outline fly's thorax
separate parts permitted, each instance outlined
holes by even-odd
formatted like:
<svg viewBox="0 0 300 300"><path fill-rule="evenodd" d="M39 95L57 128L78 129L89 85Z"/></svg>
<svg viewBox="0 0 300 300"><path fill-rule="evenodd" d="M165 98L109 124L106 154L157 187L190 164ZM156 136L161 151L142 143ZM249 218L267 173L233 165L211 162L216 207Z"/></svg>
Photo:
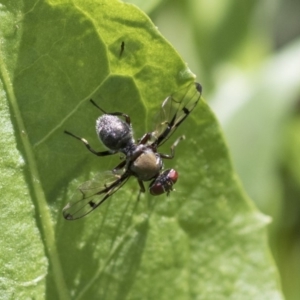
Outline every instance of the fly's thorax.
<svg viewBox="0 0 300 300"><path fill-rule="evenodd" d="M134 143L132 130L131 126L116 116L105 114L98 118L96 122L96 131L100 139L104 145L108 148L112 150L120 151L121 149L125 148Z"/></svg>
<svg viewBox="0 0 300 300"><path fill-rule="evenodd" d="M130 169L134 174L137 178L143 181L147 181L158 175L161 170L163 165L162 160L159 154L153 152L152 149L147 148L134 160L133 160L130 166Z"/></svg>

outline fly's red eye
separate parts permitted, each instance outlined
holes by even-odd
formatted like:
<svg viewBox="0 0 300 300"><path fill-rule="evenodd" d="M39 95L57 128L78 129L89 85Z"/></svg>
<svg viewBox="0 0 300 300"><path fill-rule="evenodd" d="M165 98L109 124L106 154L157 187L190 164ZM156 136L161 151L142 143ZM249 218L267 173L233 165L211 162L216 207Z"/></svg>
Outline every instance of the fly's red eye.
<svg viewBox="0 0 300 300"><path fill-rule="evenodd" d="M161 183L157 182L153 182L155 183L149 187L150 194L154 195L157 196L155 195L160 195L164 193L165 193L165 191Z"/></svg>
<svg viewBox="0 0 300 300"><path fill-rule="evenodd" d="M172 181L174 185L177 181L178 177L178 172L176 170L172 169L171 169L168 174L168 177L171 181L172 179Z"/></svg>

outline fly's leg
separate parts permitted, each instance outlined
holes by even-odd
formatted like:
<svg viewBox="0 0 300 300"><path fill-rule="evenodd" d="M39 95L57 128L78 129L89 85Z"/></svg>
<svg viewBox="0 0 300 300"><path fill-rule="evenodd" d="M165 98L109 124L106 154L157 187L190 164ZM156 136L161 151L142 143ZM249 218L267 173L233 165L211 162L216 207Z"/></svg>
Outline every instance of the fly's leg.
<svg viewBox="0 0 300 300"><path fill-rule="evenodd" d="M140 186L140 190L138 195L137 200L139 202L141 194L144 193L145 193L145 188L143 182L144 181L142 181L138 179L137 178L138 182L139 186Z"/></svg>
<svg viewBox="0 0 300 300"><path fill-rule="evenodd" d="M171 154L163 154L159 153L159 154L162 158L169 159L173 159L175 155L175 148L178 144L181 141L185 139L185 138L184 134L183 136L179 137L173 144L170 149L171 149Z"/></svg>
<svg viewBox="0 0 300 300"><path fill-rule="evenodd" d="M126 160L123 161L115 167L112 171L114 173L119 173L117 172L121 170L125 167L126 163Z"/></svg>
<svg viewBox="0 0 300 300"><path fill-rule="evenodd" d="M112 155L118 152L116 151L97 151L95 150L91 147L86 139L82 138L71 133L65 130L64 133L69 135L77 139L83 143L89 151L98 156L105 156Z"/></svg>
<svg viewBox="0 0 300 300"><path fill-rule="evenodd" d="M152 133L147 133L143 135L141 139L138 140L138 144L146 144L150 139L152 135Z"/></svg>
<svg viewBox="0 0 300 300"><path fill-rule="evenodd" d="M131 121L129 116L126 114L119 112L115 112L109 113L105 111L99 106L91 99L90 98L91 103L101 111L102 113L115 116L120 116L124 117L125 121L128 125L131 125Z"/></svg>
<svg viewBox="0 0 300 300"><path fill-rule="evenodd" d="M143 182L144 181L142 181L138 179L137 178L140 188L140 193L145 193L145 188Z"/></svg>

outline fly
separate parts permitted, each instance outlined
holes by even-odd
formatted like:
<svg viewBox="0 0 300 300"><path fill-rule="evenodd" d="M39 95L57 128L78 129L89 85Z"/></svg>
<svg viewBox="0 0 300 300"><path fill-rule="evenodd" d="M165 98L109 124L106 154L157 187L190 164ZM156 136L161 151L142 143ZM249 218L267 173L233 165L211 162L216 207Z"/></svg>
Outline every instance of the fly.
<svg viewBox="0 0 300 300"><path fill-rule="evenodd" d="M162 103L154 131L146 133L137 141L134 140L130 117L126 114L119 112L107 113L91 99L90 101L104 114L96 120L96 131L99 138L108 150L102 151L97 151L92 148L87 140L67 131L65 133L82 142L89 151L98 156L104 156L113 155L117 153L122 153L125 157L121 163L116 166L113 170L101 173L93 179L80 185L69 203L63 208L63 215L66 220L75 220L83 217L93 211L124 185L131 176L136 178L140 188L140 193L144 193L146 190L143 182L150 181L149 188L149 193L156 196L165 193L169 195L178 178L178 172L174 169L163 170L163 159L170 159L174 158L175 152L175 148L184 136L179 137L170 148L170 154L165 154L158 152L158 148L164 144L171 136L183 121L186 119L196 106L200 99L202 91L202 86L198 83L193 83L188 86L179 90L166 98Z"/></svg>

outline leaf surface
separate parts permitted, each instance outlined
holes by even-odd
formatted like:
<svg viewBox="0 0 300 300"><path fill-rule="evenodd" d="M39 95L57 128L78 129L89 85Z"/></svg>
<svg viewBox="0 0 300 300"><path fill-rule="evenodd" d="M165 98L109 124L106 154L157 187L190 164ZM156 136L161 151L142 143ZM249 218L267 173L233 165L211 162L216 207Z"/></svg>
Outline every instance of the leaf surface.
<svg viewBox="0 0 300 300"><path fill-rule="evenodd" d="M0 135L10 159L14 159L13 168L23 186L13 185L17 191L6 197L6 203L16 203L18 209L8 205L4 212L10 216L5 220L8 229L14 213L14 225L25 217L23 224L30 224L28 232L17 232L24 246L8 238L6 248L12 247L14 252L22 250L22 260L16 262L13 268L17 269L24 263L32 268L26 268L29 282L39 279L33 293L38 294L37 298L60 299L205 299L280 299L276 270L270 258L266 244L265 229L268 218L259 213L244 193L232 168L227 148L217 121L203 99L176 132L175 136L186 135L186 139L177 146L175 160L166 162L166 167L174 167L180 175L175 191L170 196L152 197L145 193L137 203L138 185L134 177L109 200L102 205L88 217L74 222L64 221L61 211L79 184L93 177L96 173L107 170L120 162L118 155L106 158L93 156L80 142L62 133L65 129L85 138L97 149L104 149L95 136L95 120L101 113L89 103L90 97L106 111L123 111L131 117L136 139L153 128L152 121L163 100L181 86L194 80L194 76L168 42L163 38L147 16L134 7L117 1L37 1L16 2L16 8L3 1L7 21L1 39L1 77L4 92L1 101L8 115L8 102L15 135L9 134L11 141L7 145L5 135ZM28 185L27 202L16 199ZM173 137L160 149L164 153L169 153ZM25 166L16 163L18 155L24 157ZM1 270L8 276L10 270L7 266ZM12 290L16 282L4 285ZM24 288L26 295L31 295L30 288ZM46 276L47 259L50 267ZM26 203L26 210L18 203ZM4 177L12 182L7 172ZM36 255L32 249L28 245L35 246ZM18 153L14 156L10 146Z"/></svg>

